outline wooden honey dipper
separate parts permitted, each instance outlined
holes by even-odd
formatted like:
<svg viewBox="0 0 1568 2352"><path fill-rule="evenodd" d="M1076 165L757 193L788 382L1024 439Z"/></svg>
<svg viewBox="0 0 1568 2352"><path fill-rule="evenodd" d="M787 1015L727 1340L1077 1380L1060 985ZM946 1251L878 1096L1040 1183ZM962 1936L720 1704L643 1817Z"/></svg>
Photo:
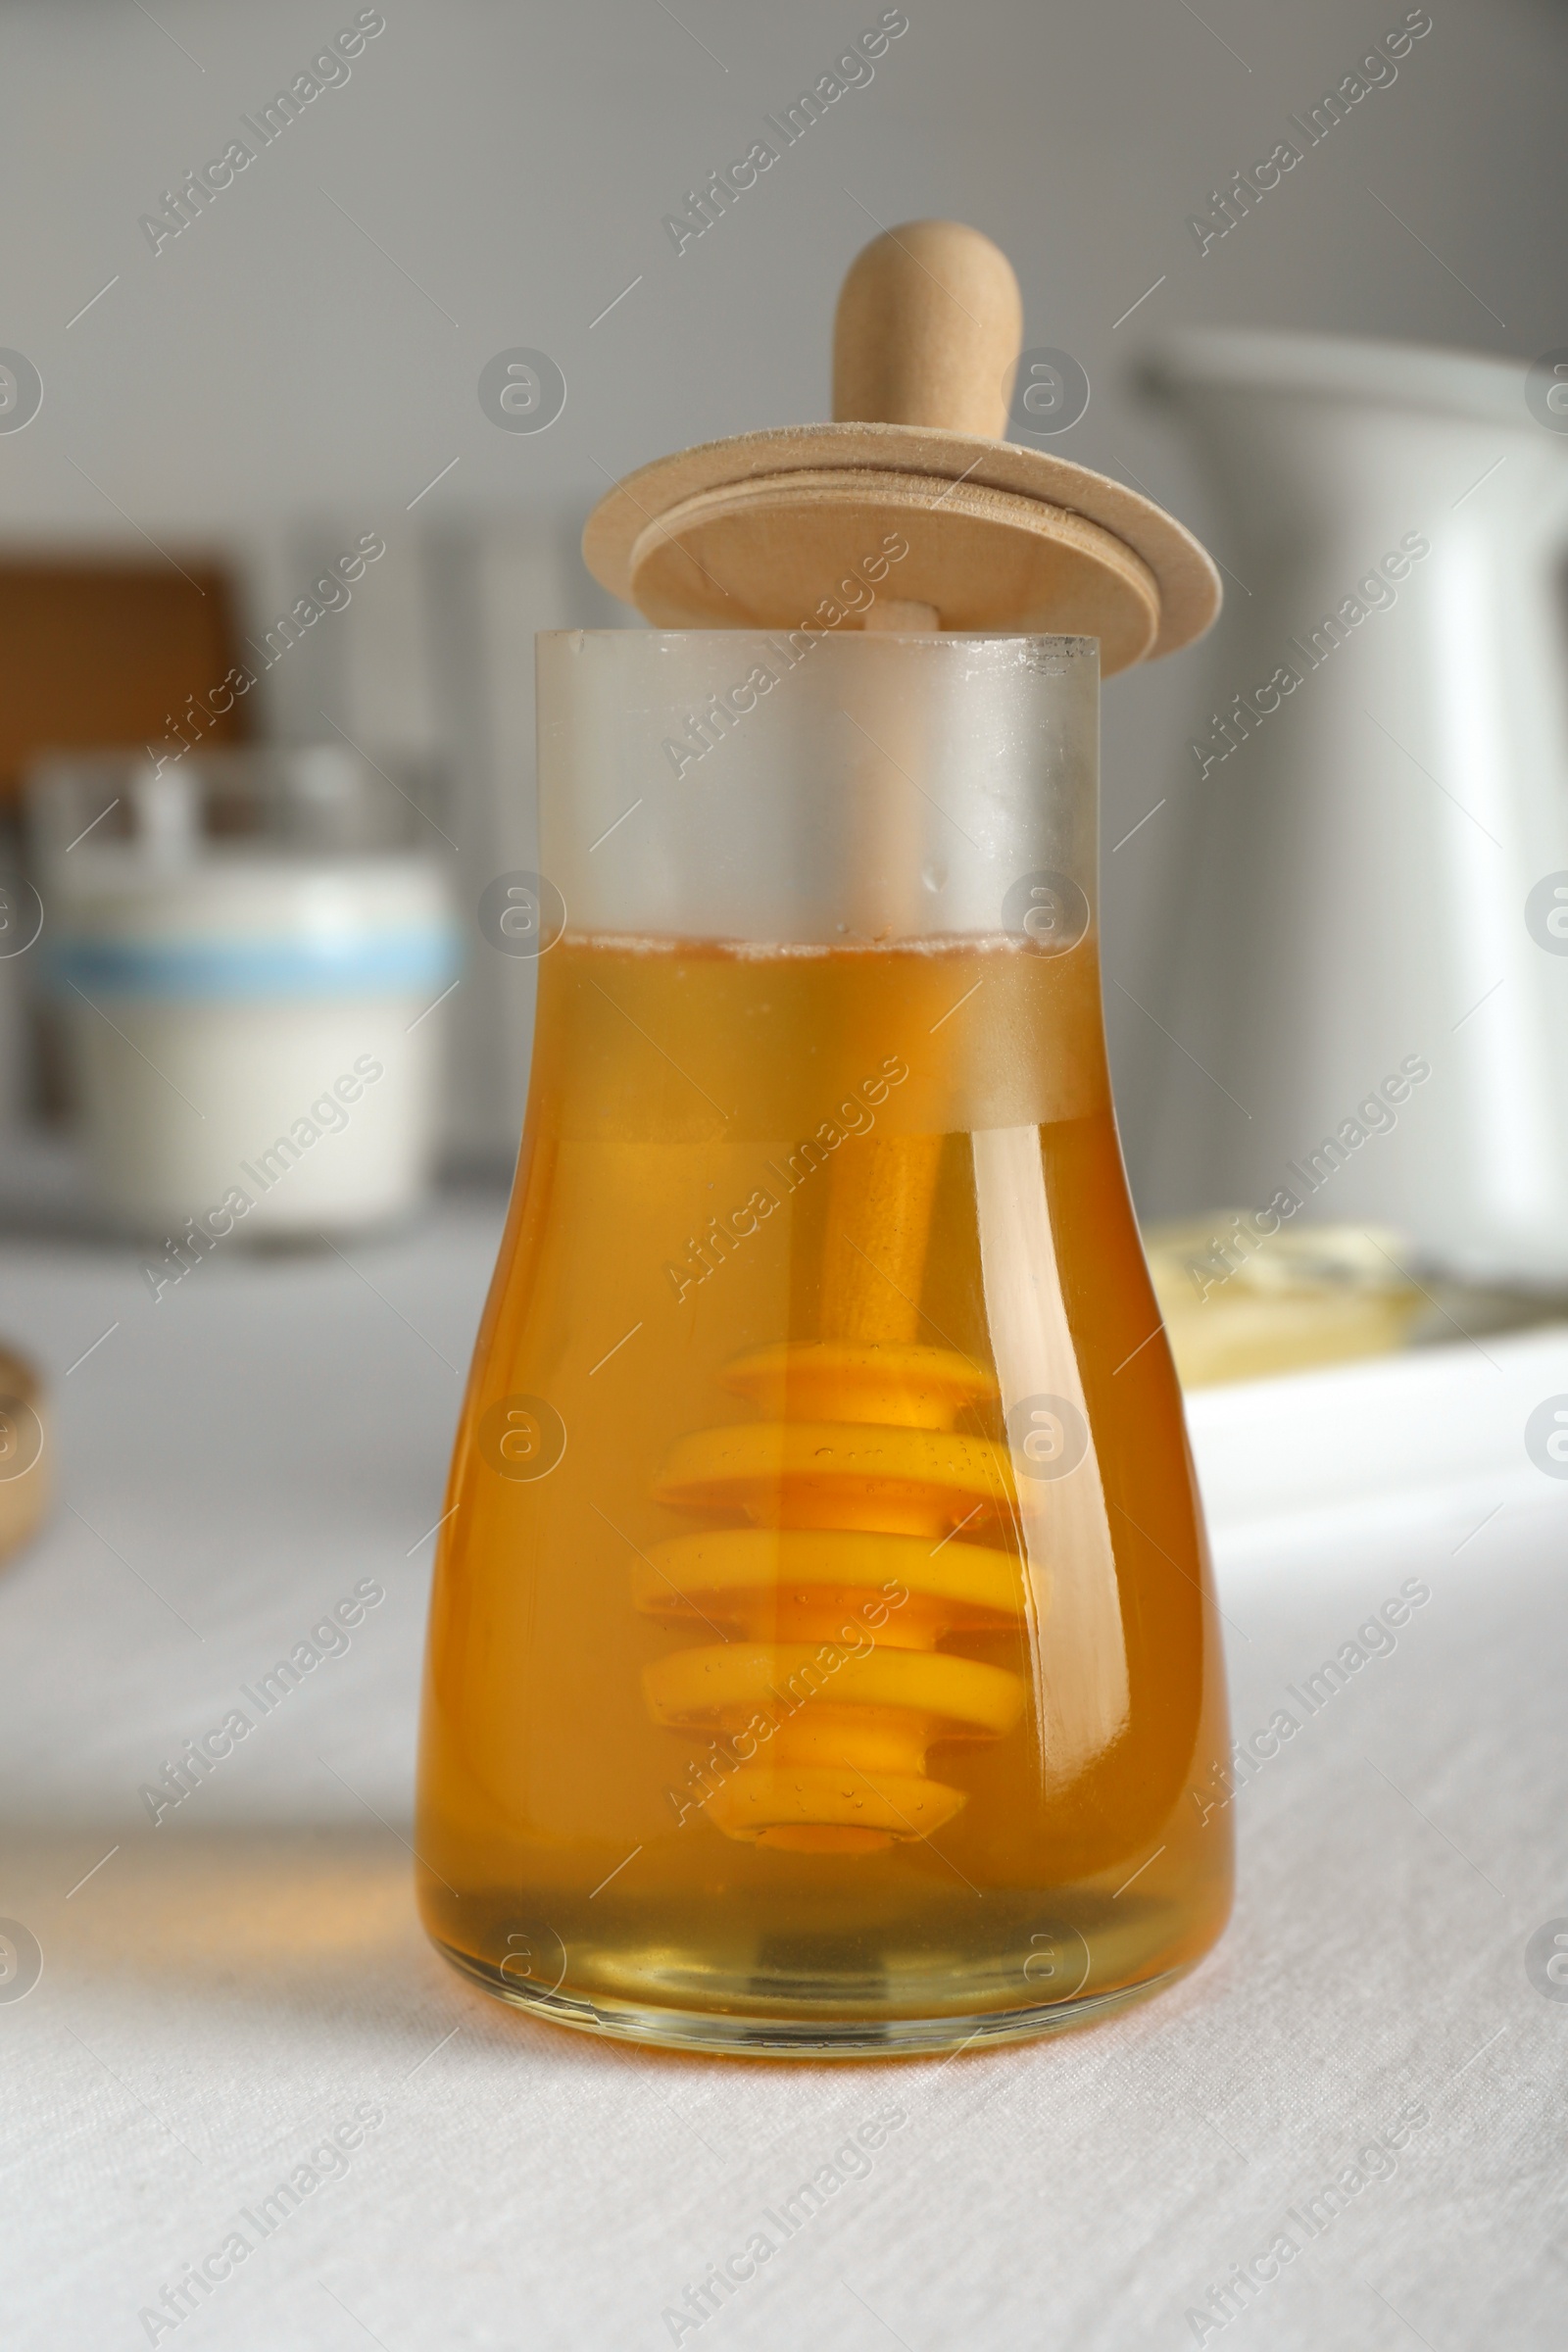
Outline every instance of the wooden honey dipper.
<svg viewBox="0 0 1568 2352"><path fill-rule="evenodd" d="M1006 1628L1022 1614L1012 1563L983 1540L1009 1519L1014 1486L1006 1449L954 1429L956 1414L997 1395L989 1376L951 1351L915 1344L941 1137L867 1137L833 1174L824 1253L819 1343L762 1349L730 1367L726 1384L770 1418L695 1434L675 1446L655 1492L669 1506L753 1522L657 1544L636 1592L648 1613L736 1626L744 1639L671 1654L646 1673L650 1708L669 1728L752 1740L752 1753L708 1801L708 1817L727 1835L792 1850L854 1853L931 1834L964 1802L923 1769L932 1740L1001 1737L1023 1711L1017 1677L936 1649L946 1633ZM841 616L835 627L920 634L941 630L1097 636L1104 674L1184 646L1210 624L1221 599L1215 566L1183 526L1125 486L1055 456L1003 441L1023 325L1018 285L1005 256L975 229L927 220L885 232L857 256L841 291L834 335L834 423L759 431L661 460L620 482L589 517L583 555L596 578L662 628L794 628L890 532L905 542L898 593ZM786 1698L838 1638L890 1579L906 1594L896 1618L884 1605L868 1652L844 1655L807 1710ZM890 703L868 733L893 766L904 714ZM898 864L899 843L877 840L866 851Z"/></svg>
<svg viewBox="0 0 1568 2352"><path fill-rule="evenodd" d="M600 582L661 628L793 628L889 530L903 534L910 553L899 564L899 607L871 607L872 626L1098 636L1102 675L1187 645L1209 625L1221 602L1218 574L1200 543L1160 509L1120 483L1054 455L1003 441L1021 334L1021 302L1010 263L982 233L955 222L916 221L883 233L860 252L847 273L837 310L833 372L835 422L759 430L661 459L623 479L592 513L583 537L584 560Z"/></svg>

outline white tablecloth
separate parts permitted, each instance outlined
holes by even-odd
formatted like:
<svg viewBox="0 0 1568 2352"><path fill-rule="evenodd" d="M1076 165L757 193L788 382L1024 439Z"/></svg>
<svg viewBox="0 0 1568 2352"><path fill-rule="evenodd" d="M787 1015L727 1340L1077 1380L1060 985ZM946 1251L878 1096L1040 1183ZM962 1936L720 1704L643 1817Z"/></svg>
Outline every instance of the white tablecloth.
<svg viewBox="0 0 1568 2352"><path fill-rule="evenodd" d="M0 1248L0 1326L48 1365L58 1401L60 1498L47 1538L0 1580L0 1911L37 1938L43 1975L25 1999L0 2002L3 2333L8 2352L110 2352L155 2341L192 2351L655 2348L1113 2347L1559 2347L1568 2336L1567 2007L1531 1980L1526 1938L1567 1908L1568 1488L1533 1468L1519 1435L1530 1404L1568 1388L1568 1338L1558 1333L1195 1398L1192 1423L1215 1521L1237 1732L1252 1732L1409 1577L1433 1595L1240 1795L1241 1901L1218 1953L1174 1991L1093 2030L993 2054L877 2067L686 2061L540 2027L469 1989L427 1947L410 1903L408 1833L417 1674L431 1544L461 1380L499 1226L494 1202L450 1206L416 1236L320 1258L212 1259L155 1307L129 1253L62 1240ZM331 1605L369 1577L388 1597L196 1792L154 1828L136 1791ZM765 2222L878 2114L883 2136L787 2239ZM762 2230L778 2246L695 2325L687 2290ZM305 2164L314 2181L266 2230L263 2200ZM204 2260L220 2281L142 2318Z"/></svg>

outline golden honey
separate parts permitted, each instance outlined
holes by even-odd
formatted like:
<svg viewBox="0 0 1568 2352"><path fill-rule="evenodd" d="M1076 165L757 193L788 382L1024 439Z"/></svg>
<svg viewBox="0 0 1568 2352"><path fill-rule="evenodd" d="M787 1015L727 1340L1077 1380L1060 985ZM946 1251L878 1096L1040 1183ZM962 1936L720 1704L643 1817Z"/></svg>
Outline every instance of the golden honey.
<svg viewBox="0 0 1568 2352"><path fill-rule="evenodd" d="M441 1947L493 1989L572 2025L710 2048L855 2055L1042 2032L1169 1979L1214 1941L1230 1904L1229 1816L1197 1797L1228 1751L1222 1671L1179 1396L1126 1192L1104 1066L1094 931L1052 953L1018 937L778 948L567 934L543 956L529 1112L511 1211L462 1418L433 1597L416 1840L424 1920Z"/></svg>

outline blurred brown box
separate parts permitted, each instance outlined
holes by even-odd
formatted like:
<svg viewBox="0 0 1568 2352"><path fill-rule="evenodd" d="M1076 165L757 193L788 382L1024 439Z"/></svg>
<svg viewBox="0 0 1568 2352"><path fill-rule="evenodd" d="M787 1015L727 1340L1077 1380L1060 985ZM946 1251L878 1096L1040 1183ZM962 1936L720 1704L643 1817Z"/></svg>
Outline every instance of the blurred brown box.
<svg viewBox="0 0 1568 2352"><path fill-rule="evenodd" d="M186 738L194 724L213 747L243 739L247 704L233 697L228 712L217 716L204 707L237 658L232 587L224 571L198 564L186 573L168 562L10 558L0 562L0 807L14 807L31 758L41 751L176 744L175 726L184 712Z"/></svg>

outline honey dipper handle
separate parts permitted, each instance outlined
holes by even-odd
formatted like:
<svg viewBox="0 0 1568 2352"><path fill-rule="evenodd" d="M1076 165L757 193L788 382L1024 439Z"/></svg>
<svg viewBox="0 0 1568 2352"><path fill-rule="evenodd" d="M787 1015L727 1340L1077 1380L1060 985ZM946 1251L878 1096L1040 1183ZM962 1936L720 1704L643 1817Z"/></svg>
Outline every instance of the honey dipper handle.
<svg viewBox="0 0 1568 2352"><path fill-rule="evenodd" d="M861 250L846 274L836 314L833 377L834 421L878 422L935 427L992 438L1004 436L1022 333L1022 305L1016 278L1006 256L978 230L952 221L926 220L903 224L880 235Z"/></svg>

